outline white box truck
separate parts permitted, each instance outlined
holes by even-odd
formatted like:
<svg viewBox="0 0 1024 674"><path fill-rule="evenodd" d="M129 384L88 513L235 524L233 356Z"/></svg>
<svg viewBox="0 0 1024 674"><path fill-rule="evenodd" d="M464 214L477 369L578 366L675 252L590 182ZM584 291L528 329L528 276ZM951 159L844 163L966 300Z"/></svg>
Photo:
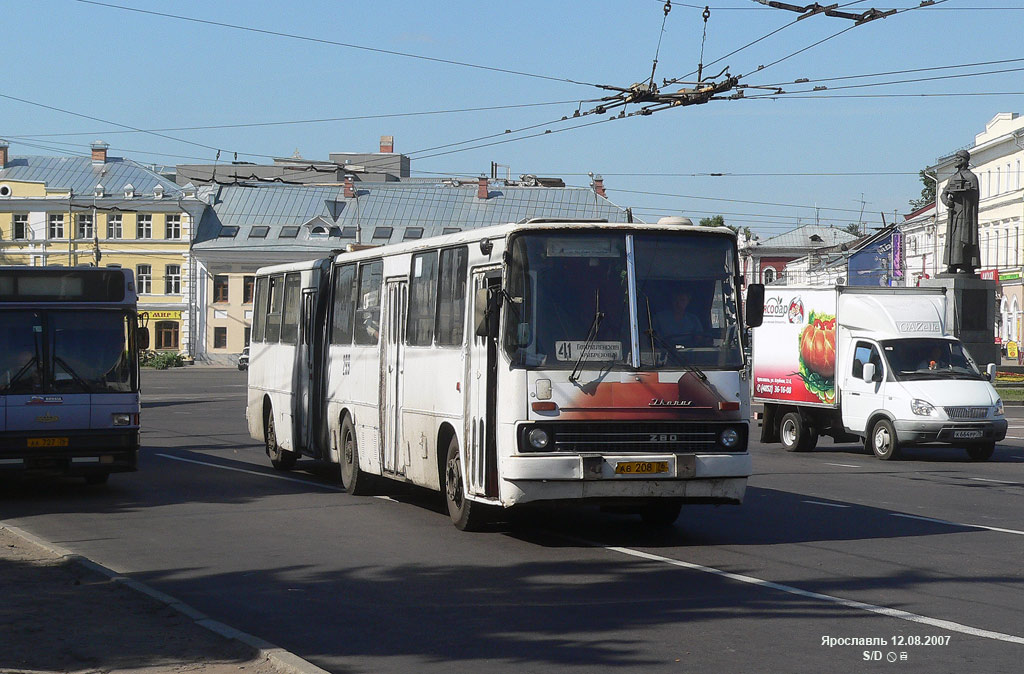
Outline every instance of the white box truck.
<svg viewBox="0 0 1024 674"><path fill-rule="evenodd" d="M811 451L822 434L841 442L862 439L866 448L883 461L897 457L901 448L938 442L965 448L972 460L987 460L1008 429L1001 400L992 385L996 373L994 364L983 374L959 341L945 332L945 288L883 288L839 287L766 287L763 325L753 329L752 399L764 405L761 442L781 442L788 451Z"/></svg>

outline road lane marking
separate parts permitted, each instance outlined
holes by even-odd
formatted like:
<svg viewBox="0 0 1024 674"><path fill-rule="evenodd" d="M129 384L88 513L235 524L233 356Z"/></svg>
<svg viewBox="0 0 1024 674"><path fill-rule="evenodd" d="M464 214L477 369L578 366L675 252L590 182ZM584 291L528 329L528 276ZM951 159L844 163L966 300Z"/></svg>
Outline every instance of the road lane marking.
<svg viewBox="0 0 1024 674"><path fill-rule="evenodd" d="M612 546L605 546L591 542L590 544L625 555L701 572L768 589L772 589L798 596L827 602L850 608L857 609L911 622L920 623L947 630L989 639L1024 645L1024 637L981 629L962 624L912 613L905 611L805 590L795 587L736 573L627 548Z"/></svg>
<svg viewBox="0 0 1024 674"><path fill-rule="evenodd" d="M924 521L941 524L954 527L979 529L1024 536L1024 531L982 525L952 522L952 521L900 513L890 513L891 516Z"/></svg>
<svg viewBox="0 0 1024 674"><path fill-rule="evenodd" d="M803 502L805 503L824 506L838 508L848 508L852 506L847 505L830 503L810 500L804 500Z"/></svg>
<svg viewBox="0 0 1024 674"><path fill-rule="evenodd" d="M835 463L831 463L825 462L825 465L854 468L859 468L862 466L858 465L846 464Z"/></svg>

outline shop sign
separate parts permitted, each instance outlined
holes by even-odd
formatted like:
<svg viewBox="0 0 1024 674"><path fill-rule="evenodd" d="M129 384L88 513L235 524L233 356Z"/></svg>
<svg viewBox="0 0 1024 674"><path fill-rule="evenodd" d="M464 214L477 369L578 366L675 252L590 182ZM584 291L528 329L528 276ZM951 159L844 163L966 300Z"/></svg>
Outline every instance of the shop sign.
<svg viewBox="0 0 1024 674"><path fill-rule="evenodd" d="M148 311L148 313L150 320L181 320L181 310L177 311Z"/></svg>
<svg viewBox="0 0 1024 674"><path fill-rule="evenodd" d="M1020 269L1016 269L1008 271L999 272L998 277L998 281L1002 283L1009 281L1020 281L1022 276Z"/></svg>
<svg viewBox="0 0 1024 674"><path fill-rule="evenodd" d="M1007 344L1007 357L1013 359L1018 359L1018 344L1014 341L1009 341Z"/></svg>
<svg viewBox="0 0 1024 674"><path fill-rule="evenodd" d="M995 281L999 280L999 274L997 269L985 269L979 271L979 275L981 279L987 280L991 280Z"/></svg>

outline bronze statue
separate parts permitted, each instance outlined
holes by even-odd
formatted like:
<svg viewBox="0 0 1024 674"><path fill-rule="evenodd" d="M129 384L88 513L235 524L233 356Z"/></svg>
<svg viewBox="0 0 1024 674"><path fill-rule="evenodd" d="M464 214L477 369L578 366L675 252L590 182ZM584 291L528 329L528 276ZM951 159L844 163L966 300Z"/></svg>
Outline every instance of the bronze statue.
<svg viewBox="0 0 1024 674"><path fill-rule="evenodd" d="M980 194L978 178L968 167L970 155L966 150L956 152L955 166L958 170L949 180L941 195L942 201L948 208L948 215L944 256L943 260L949 274L960 272L972 275L980 265L978 221Z"/></svg>

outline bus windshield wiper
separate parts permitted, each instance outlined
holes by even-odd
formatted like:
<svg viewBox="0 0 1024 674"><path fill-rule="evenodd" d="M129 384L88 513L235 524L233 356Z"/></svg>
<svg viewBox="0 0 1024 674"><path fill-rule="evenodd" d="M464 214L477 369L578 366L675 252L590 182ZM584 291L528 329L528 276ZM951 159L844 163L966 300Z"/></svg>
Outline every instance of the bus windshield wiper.
<svg viewBox="0 0 1024 674"><path fill-rule="evenodd" d="M73 379L80 386L87 392L91 392L92 388L90 384L85 381L82 377L75 372L68 363L58 356L54 355L53 359L54 363L60 365Z"/></svg>
<svg viewBox="0 0 1024 674"><path fill-rule="evenodd" d="M656 334L651 317L649 298L646 294L644 296L647 307L648 321L648 330L644 333L650 337L652 345L652 358L655 358L655 353L654 348L656 344L665 350L666 354L670 357L679 365L691 372L702 381L707 381L707 377L705 373L696 366L684 361L677 352L674 345L667 344ZM656 366L656 358L654 365Z"/></svg>
<svg viewBox="0 0 1024 674"><path fill-rule="evenodd" d="M38 357L34 356L24 364L9 380L3 390L9 389L27 373L33 365L38 366L39 361Z"/></svg>
<svg viewBox="0 0 1024 674"><path fill-rule="evenodd" d="M578 372L587 353L594 340L596 339L600 326L605 314L600 311L600 300L599 298L600 290L595 291L596 301L596 307L594 316L589 333L574 367L572 372L569 377L569 382L578 382Z"/></svg>

